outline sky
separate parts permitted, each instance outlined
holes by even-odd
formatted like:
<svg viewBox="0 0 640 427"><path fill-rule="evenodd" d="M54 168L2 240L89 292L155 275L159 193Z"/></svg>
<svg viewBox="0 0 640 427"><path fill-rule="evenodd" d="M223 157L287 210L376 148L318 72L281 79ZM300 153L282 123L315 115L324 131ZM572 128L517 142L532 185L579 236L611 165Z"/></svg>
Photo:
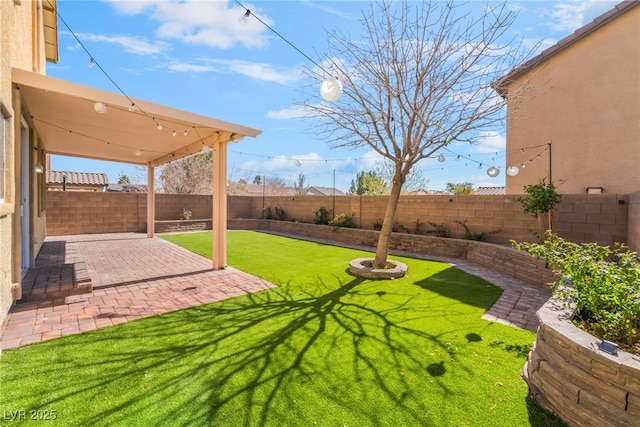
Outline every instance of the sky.
<svg viewBox="0 0 640 427"><path fill-rule="evenodd" d="M255 15L243 20L245 10L236 1L192 0L170 1L132 0L104 0L82 1L58 0L59 60L57 64L47 64L47 75L76 83L149 101L261 130L258 138L246 138L228 148L228 180L252 180L256 176L279 178L292 185L304 173L306 185L337 188L346 192L358 172L373 170L382 159L368 147L356 149L333 149L315 133L312 123L300 116L293 107L301 98L306 81L302 70L313 66L328 51L325 34L333 29L348 32L356 39L361 33L362 10L369 5L369 1L239 1ZM447 183L471 182L474 186L505 186L505 133L502 129L479 135L475 144L453 142L442 153L446 160L426 159L416 165L428 191L445 190ZM509 31L540 52L613 7L618 1L594 0L509 1L508 6L519 13ZM51 159L51 170L106 173L110 183L116 183L121 175L127 175L133 183L146 183L146 168L133 165L53 155ZM501 173L493 179L486 174L489 166L496 166ZM487 3L472 1L467 5L472 13ZM101 66L89 68L91 56ZM276 34L255 18L259 18L281 36Z"/></svg>

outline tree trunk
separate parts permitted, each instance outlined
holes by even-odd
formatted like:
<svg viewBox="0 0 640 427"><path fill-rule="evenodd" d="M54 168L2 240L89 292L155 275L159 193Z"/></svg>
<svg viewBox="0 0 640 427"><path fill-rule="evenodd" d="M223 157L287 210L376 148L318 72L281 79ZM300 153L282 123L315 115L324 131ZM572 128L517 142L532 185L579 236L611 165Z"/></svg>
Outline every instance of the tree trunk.
<svg viewBox="0 0 640 427"><path fill-rule="evenodd" d="M386 264L390 240L400 195L404 180L402 178L402 173L396 170L384 217L376 249L376 253L374 263L374 267L383 266Z"/></svg>

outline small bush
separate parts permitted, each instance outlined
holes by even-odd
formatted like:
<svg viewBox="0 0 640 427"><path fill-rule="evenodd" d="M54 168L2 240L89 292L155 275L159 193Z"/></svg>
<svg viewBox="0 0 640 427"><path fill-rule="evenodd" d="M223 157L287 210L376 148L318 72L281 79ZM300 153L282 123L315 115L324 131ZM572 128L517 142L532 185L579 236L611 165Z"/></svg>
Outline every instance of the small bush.
<svg viewBox="0 0 640 427"><path fill-rule="evenodd" d="M575 306L575 323L595 336L621 344L630 351L640 354L640 264L635 254L622 244L617 244L612 247L598 245L594 243L580 244L568 242L548 231L545 241L541 243L513 243L516 249L525 251L536 257L545 259L559 276L554 293L569 306Z"/></svg>
<svg viewBox="0 0 640 427"><path fill-rule="evenodd" d="M373 224L373 229L377 231L380 231L382 228L382 221L383 220L379 219Z"/></svg>
<svg viewBox="0 0 640 427"><path fill-rule="evenodd" d="M333 220L329 221L328 225L336 227L354 228L356 227L355 223L353 219L353 215L350 216L345 214L338 214Z"/></svg>
<svg viewBox="0 0 640 427"><path fill-rule="evenodd" d="M455 222L461 226L465 230L464 234L463 239L467 240L482 241L486 241L487 236L493 234L497 233L501 230L496 230L488 232L471 232L470 228L467 225L468 219L463 221L456 220Z"/></svg>
<svg viewBox="0 0 640 427"><path fill-rule="evenodd" d="M392 227L392 232L398 232L409 233L409 231L405 226L398 222L394 222L393 226Z"/></svg>
<svg viewBox="0 0 640 427"><path fill-rule="evenodd" d="M427 230L426 233L428 234L432 234L438 237L442 237L447 238L451 236L450 231L444 224L439 224L431 222L428 223L434 228L431 230Z"/></svg>
<svg viewBox="0 0 640 427"><path fill-rule="evenodd" d="M192 211L188 210L185 208L183 208L183 210L180 216L180 220L190 220L192 216Z"/></svg>
<svg viewBox="0 0 640 427"><path fill-rule="evenodd" d="M330 221L332 211L328 210L327 210L325 206L320 207L317 211L314 211L314 224L323 225L328 225Z"/></svg>
<svg viewBox="0 0 640 427"><path fill-rule="evenodd" d="M425 224L421 222L419 218L415 221L414 233L419 235L424 234L423 226Z"/></svg>
<svg viewBox="0 0 640 427"><path fill-rule="evenodd" d="M272 210L271 206L269 206L263 210L263 218L268 219L280 220L284 220L285 218L286 213L285 213L284 209L280 208L281 207L275 206Z"/></svg>

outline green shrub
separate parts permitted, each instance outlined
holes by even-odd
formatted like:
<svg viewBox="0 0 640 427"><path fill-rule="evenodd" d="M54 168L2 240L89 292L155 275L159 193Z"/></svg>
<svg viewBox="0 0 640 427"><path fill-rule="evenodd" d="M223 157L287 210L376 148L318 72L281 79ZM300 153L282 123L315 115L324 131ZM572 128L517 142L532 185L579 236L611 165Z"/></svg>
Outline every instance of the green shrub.
<svg viewBox="0 0 640 427"><path fill-rule="evenodd" d="M433 229L431 230L427 230L426 233L428 234L432 234L438 237L442 237L446 238L450 237L450 230L443 224L438 224L433 222L429 222L429 223Z"/></svg>
<svg viewBox="0 0 640 427"><path fill-rule="evenodd" d="M409 233L409 231L407 227L396 221L393 225L392 228L392 232L398 232Z"/></svg>
<svg viewBox="0 0 640 427"><path fill-rule="evenodd" d="M575 307L575 323L597 337L616 342L631 350L636 345L636 354L640 345L640 264L635 254L622 244L616 244L612 247L598 245L594 243L579 244L568 242L548 231L545 241L541 243L513 243L516 249L526 251L532 255L546 260L559 277L554 293L567 305Z"/></svg>
<svg viewBox="0 0 640 427"><path fill-rule="evenodd" d="M350 216L345 214L338 214L333 220L329 221L328 225L336 227L354 228L356 227L355 223L353 219L353 215Z"/></svg>
<svg viewBox="0 0 640 427"><path fill-rule="evenodd" d="M269 206L263 210L263 216L265 219L284 220L286 214L283 208L276 206L272 209L271 206Z"/></svg>
<svg viewBox="0 0 640 427"><path fill-rule="evenodd" d="M186 209L187 208L183 208L183 210L180 216L180 220L190 220L192 216L192 212L191 211Z"/></svg>
<svg viewBox="0 0 640 427"><path fill-rule="evenodd" d="M482 241L485 242L488 235L497 233L501 230L496 230L488 232L472 232L467 225L468 219L463 221L456 220L455 222L461 226L465 231L463 237L466 240Z"/></svg>
<svg viewBox="0 0 640 427"><path fill-rule="evenodd" d="M383 224L381 219L378 219L373 225L373 229L377 231L380 231L382 228Z"/></svg>
<svg viewBox="0 0 640 427"><path fill-rule="evenodd" d="M323 225L328 225L330 221L332 211L328 210L327 210L325 206L321 206L319 210L315 211L314 212L314 224Z"/></svg>

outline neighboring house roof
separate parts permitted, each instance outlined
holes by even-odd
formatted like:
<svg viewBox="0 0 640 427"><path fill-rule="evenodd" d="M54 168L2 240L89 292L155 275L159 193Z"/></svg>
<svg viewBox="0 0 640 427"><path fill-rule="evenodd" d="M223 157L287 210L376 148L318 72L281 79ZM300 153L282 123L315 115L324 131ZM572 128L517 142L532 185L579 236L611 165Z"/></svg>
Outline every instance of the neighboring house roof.
<svg viewBox="0 0 640 427"><path fill-rule="evenodd" d="M343 191L329 187L323 187L311 186L313 187L309 187L307 194L310 195L326 196L339 195L346 195Z"/></svg>
<svg viewBox="0 0 640 427"><path fill-rule="evenodd" d="M506 194L506 188L502 186L503 187L478 187L475 191L474 195L502 195Z"/></svg>
<svg viewBox="0 0 640 427"><path fill-rule="evenodd" d="M401 194L406 195L428 195L433 194L429 192L429 190L422 188L419 189L403 193Z"/></svg>
<svg viewBox="0 0 640 427"><path fill-rule="evenodd" d="M106 173L67 172L69 171L56 171L48 170L46 173L46 184L62 184L65 179L66 184L75 185L100 186L108 186L108 179Z"/></svg>
<svg viewBox="0 0 640 427"><path fill-rule="evenodd" d="M637 6L640 6L640 1L634 0L625 0L607 12L597 17L591 22L579 28L575 32L564 38L538 55L522 64L492 84L492 86L501 96L505 96L505 86L511 83L519 77L563 50L577 42Z"/></svg>

